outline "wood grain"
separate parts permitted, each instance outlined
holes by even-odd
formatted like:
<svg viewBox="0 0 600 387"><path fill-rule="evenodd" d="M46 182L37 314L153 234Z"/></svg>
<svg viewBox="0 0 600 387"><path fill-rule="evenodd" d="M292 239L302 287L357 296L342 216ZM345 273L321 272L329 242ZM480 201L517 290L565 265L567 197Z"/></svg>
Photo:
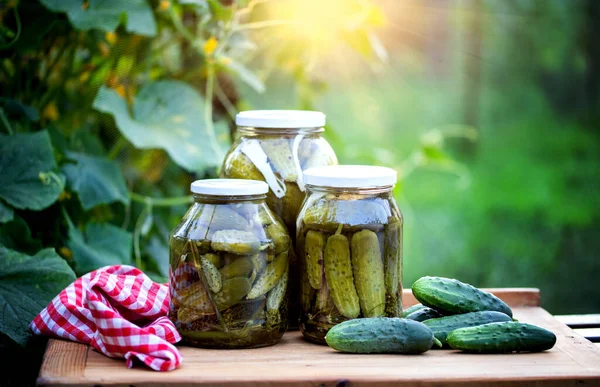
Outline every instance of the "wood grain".
<svg viewBox="0 0 600 387"><path fill-rule="evenodd" d="M228 350L207 349L179 346L184 362L176 371L159 373L140 366L127 369L123 360L108 358L98 352L90 350L81 376L81 360L77 359L78 366L57 368L52 366L68 361L63 352L47 353L40 377L40 385L115 386L129 385L142 386L225 386L229 387L290 386L400 386L418 385L422 387L455 386L565 386L600 385L600 349L538 306L513 306L514 316L521 321L534 323L551 330L557 335L557 343L549 352L494 355L466 354L451 350L432 350L420 355L385 355L381 354L359 355L339 353L328 347L306 342L299 332L288 332L279 344L267 348ZM536 298L528 295L524 301L512 300L516 303L533 303ZM503 290L498 294L510 294L509 299L523 290L507 292ZM70 346L78 346L73 343L66 343ZM59 356L61 360L51 359Z"/></svg>
<svg viewBox="0 0 600 387"><path fill-rule="evenodd" d="M90 347L86 345L59 339L49 339L44 355L37 382L41 385L51 384L55 385L64 382L69 383L79 380L83 377L86 365L88 351Z"/></svg>

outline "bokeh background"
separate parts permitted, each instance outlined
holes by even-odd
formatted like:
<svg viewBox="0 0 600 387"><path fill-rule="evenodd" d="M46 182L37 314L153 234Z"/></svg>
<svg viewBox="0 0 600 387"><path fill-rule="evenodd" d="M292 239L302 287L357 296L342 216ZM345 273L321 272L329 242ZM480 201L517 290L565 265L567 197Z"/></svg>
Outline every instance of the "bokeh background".
<svg viewBox="0 0 600 387"><path fill-rule="evenodd" d="M405 287L422 275L454 276L479 286L539 287L544 307L554 314L596 312L600 309L600 291L596 279L600 273L600 145L599 141L600 93L600 3L593 1L520 1L448 0L404 1L375 1L382 14L381 25L375 29L386 51L383 61L365 61L348 46L327 43L331 28L312 31L325 41L309 73L328 86L314 99L314 106L326 113L330 129L327 134L342 163L373 163L398 167L402 178L396 195L406 219ZM270 76L268 92L261 95L248 91L246 95L253 108L286 108L302 102L288 91L294 87L293 81ZM331 17L326 26L337 25L337 12L322 16L316 11L307 15L307 21Z"/></svg>
<svg viewBox="0 0 600 387"><path fill-rule="evenodd" d="M235 135L234 114L246 109L306 109L323 111L327 116L326 136L343 164L380 164L397 169L400 177L394 193L405 217L404 287L425 275L454 277L479 287L533 287L541 289L542 305L552 314L597 313L600 309L600 230L600 1L594 0L259 0L0 0L0 301L0 367L7 385L34 385L44 346L43 338L32 338L27 324L68 282L97 267L122 263L138 266L158 282L168 277L168 236L190 205L189 182L218 175L221 162ZM12 371L26 362L31 378L26 380Z"/></svg>

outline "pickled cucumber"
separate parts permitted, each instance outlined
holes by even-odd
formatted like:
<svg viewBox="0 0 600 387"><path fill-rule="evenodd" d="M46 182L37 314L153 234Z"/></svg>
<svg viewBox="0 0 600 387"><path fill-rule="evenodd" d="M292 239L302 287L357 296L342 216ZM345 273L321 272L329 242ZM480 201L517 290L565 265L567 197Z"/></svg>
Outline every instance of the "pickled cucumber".
<svg viewBox="0 0 600 387"><path fill-rule="evenodd" d="M280 280L274 288L268 292L266 305L267 307L267 312L272 311L279 313L279 309L284 298L287 289L288 279L288 270L286 269Z"/></svg>
<svg viewBox="0 0 600 387"><path fill-rule="evenodd" d="M301 270L300 291L300 300L302 309L304 313L309 313L311 310L312 301L316 292L316 291L310 284L308 278L307 270Z"/></svg>
<svg viewBox="0 0 600 387"><path fill-rule="evenodd" d="M310 284L315 289L319 289L321 288L323 273L323 254L326 242L323 233L314 230L310 230L306 233L305 242L305 259L306 270Z"/></svg>
<svg viewBox="0 0 600 387"><path fill-rule="evenodd" d="M220 275L224 280L236 277L245 277L249 276L252 271L254 267L253 263L249 258L245 257L240 257L224 266L220 271Z"/></svg>
<svg viewBox="0 0 600 387"><path fill-rule="evenodd" d="M385 288L384 271L379 242L376 234L369 230L363 230L352 235L351 244L352 265L355 284L359 299L362 312L364 317L374 317L383 316L385 309Z"/></svg>
<svg viewBox="0 0 600 387"><path fill-rule="evenodd" d="M220 255L215 253L207 253L203 255L202 254L202 258L206 259L210 262L217 268L221 268L223 265L223 263Z"/></svg>
<svg viewBox="0 0 600 387"><path fill-rule="evenodd" d="M302 191L300 189L296 183L292 183L286 182L286 192L285 196L281 199L283 208L282 217L284 224L288 227L294 227L298 214L300 210L306 194Z"/></svg>
<svg viewBox="0 0 600 387"><path fill-rule="evenodd" d="M314 205L307 209L303 217L303 222L308 228L333 232L340 223L346 226L353 226L359 229L370 229L374 231L380 231L387 222L389 214L385 207L381 204L379 200L368 199L356 200L335 200L321 199L314 203Z"/></svg>
<svg viewBox="0 0 600 387"><path fill-rule="evenodd" d="M261 246L259 239L251 232L231 229L217 231L213 235L211 244L212 250L221 251L242 255L248 255L257 253Z"/></svg>
<svg viewBox="0 0 600 387"><path fill-rule="evenodd" d="M347 237L338 233L329 237L326 244L324 258L324 264L326 279L329 286L331 295L335 305L341 314L349 318L356 318L360 313L360 308L358 295L354 283L354 279L352 271L350 253L350 247Z"/></svg>
<svg viewBox="0 0 600 387"><path fill-rule="evenodd" d="M227 157L224 163L225 164L221 171L221 177L247 179L264 181L264 178L262 174L245 154L241 152L236 152Z"/></svg>
<svg viewBox="0 0 600 387"><path fill-rule="evenodd" d="M219 310L220 311L228 308L242 300L248 293L251 287L251 284L249 279L245 277L235 277L223 281L221 292L214 294L213 299Z"/></svg>
<svg viewBox="0 0 600 387"><path fill-rule="evenodd" d="M284 251L276 256L274 260L270 263L269 263L264 271L255 282L247 296L248 299L253 299L263 295L270 291L274 287L275 287L288 267L288 251Z"/></svg>
<svg viewBox="0 0 600 387"><path fill-rule="evenodd" d="M296 182L298 175L296 166L297 160L297 156L293 154L290 141L285 138L270 138L268 139L264 139L260 141L261 146L268 158L269 163L272 165L273 171L280 175L283 180L291 182Z"/></svg>
<svg viewBox="0 0 600 387"><path fill-rule="evenodd" d="M266 233L267 237L273 241L274 247L274 254L278 254L285 250L288 250L290 247L290 239L289 235L287 231L283 225L279 223L271 223L266 229Z"/></svg>
<svg viewBox="0 0 600 387"><path fill-rule="evenodd" d="M384 238L384 263L385 279L386 301L386 315L389 317L402 317L402 289L401 285L402 277L402 223L398 221L394 221L385 225Z"/></svg>
<svg viewBox="0 0 600 387"><path fill-rule="evenodd" d="M213 263L203 256L201 259L201 267L205 277L208 286L211 291L215 293L220 291L222 286L222 278L217 267Z"/></svg>
<svg viewBox="0 0 600 387"><path fill-rule="evenodd" d="M262 251L258 253L253 255L249 258L252 265L257 274L263 272L266 267L267 263L267 257L268 253L264 251Z"/></svg>

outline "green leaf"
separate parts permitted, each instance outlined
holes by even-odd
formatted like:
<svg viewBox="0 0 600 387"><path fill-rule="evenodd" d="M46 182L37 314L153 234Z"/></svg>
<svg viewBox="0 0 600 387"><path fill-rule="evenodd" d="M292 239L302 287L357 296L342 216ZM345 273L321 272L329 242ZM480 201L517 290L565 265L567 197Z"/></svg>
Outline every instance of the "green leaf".
<svg viewBox="0 0 600 387"><path fill-rule="evenodd" d="M0 226L0 244L8 248L28 254L34 254L41 250L43 246L41 241L33 238L29 226L22 218L17 216L11 221Z"/></svg>
<svg viewBox="0 0 600 387"><path fill-rule="evenodd" d="M76 271L78 275L82 275L98 268L109 265L126 264L131 264L132 234L113 225L106 223L88 223L84 233L72 224L71 220L67 216L68 232L68 238L67 245L72 251L76 267Z"/></svg>
<svg viewBox="0 0 600 387"><path fill-rule="evenodd" d="M68 184L78 195L80 201L84 209L88 210L98 205L119 202L127 204L129 200L127 188L121 171L117 163L111 160L104 158L92 156L74 152L68 152L67 157L77 163L67 163L62 168L62 172L66 175Z"/></svg>
<svg viewBox="0 0 600 387"><path fill-rule="evenodd" d="M169 278L169 246L165 243L157 236L152 236L149 241L145 245L145 252L151 262L155 265L158 272L162 277Z"/></svg>
<svg viewBox="0 0 600 387"><path fill-rule="evenodd" d="M126 30L130 32L148 36L155 36L157 32L156 23L151 8L146 0L87 0L87 6L84 6L85 2L81 0L40 0L49 9L55 12L66 12L69 19L72 24L76 29L84 31L92 29L99 29L106 32L113 32L124 19L126 22Z"/></svg>
<svg viewBox="0 0 600 387"><path fill-rule="evenodd" d="M77 278L69 265L51 249L43 249L33 256L20 253L0 245L0 306L0 331L21 345L25 345L30 335L29 324L42 309L47 306L56 295Z"/></svg>
<svg viewBox="0 0 600 387"><path fill-rule="evenodd" d="M98 110L113 115L120 131L135 147L143 149L163 148L177 164L189 171L194 172L201 170L209 166L217 166L221 164L224 153L223 145L219 143L215 133L211 134L206 127L203 114L204 108L204 99L191 87L184 83L176 81L160 81L146 85L136 97L133 107L133 118L129 113L127 103L114 90L102 87L94 100L93 107Z"/></svg>
<svg viewBox="0 0 600 387"><path fill-rule="evenodd" d="M12 208L0 201L0 223L9 222L14 218L14 212Z"/></svg>
<svg viewBox="0 0 600 387"><path fill-rule="evenodd" d="M265 90L265 86L262 80L255 74L245 66L239 62L232 60L227 61L225 67L239 77L241 81L242 81L254 89L257 93L263 93Z"/></svg>
<svg viewBox="0 0 600 387"><path fill-rule="evenodd" d="M20 118L24 118L30 121L38 122L39 118L38 110L32 106L26 105L17 100L8 98L0 97L0 103L4 104L7 115L14 115Z"/></svg>
<svg viewBox="0 0 600 387"><path fill-rule="evenodd" d="M11 136L0 135L0 197L13 207L20 209L42 210L56 201L64 187L64 178L54 173L56 164L50 138L46 130L34 133L24 134L18 134Z"/></svg>

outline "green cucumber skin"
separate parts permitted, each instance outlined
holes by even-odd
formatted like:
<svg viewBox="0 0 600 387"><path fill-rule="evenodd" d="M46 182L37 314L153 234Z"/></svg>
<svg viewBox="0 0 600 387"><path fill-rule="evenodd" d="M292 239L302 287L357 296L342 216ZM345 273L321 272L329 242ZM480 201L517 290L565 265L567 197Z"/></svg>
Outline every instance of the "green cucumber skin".
<svg viewBox="0 0 600 387"><path fill-rule="evenodd" d="M556 344L556 335L552 332L544 328L532 324L509 321L511 322L502 322L490 323L473 327L461 328L455 330L449 333L447 337L447 341L451 348L466 352L477 353L496 353L529 352L538 352L551 349Z"/></svg>
<svg viewBox="0 0 600 387"><path fill-rule="evenodd" d="M422 322L431 329L435 336L442 344L444 348L449 348L447 341L447 337L450 332L456 329L477 326L490 323L512 321L512 318L504 313L493 311L481 311L477 312L472 312L429 319Z"/></svg>
<svg viewBox="0 0 600 387"><path fill-rule="evenodd" d="M434 338L432 331L423 323L402 318L392 317L372 317L368 318L359 318L345 321L332 327L325 336L325 341L330 347L341 352L358 353L383 353L418 354L428 351L433 346Z"/></svg>
<svg viewBox="0 0 600 387"><path fill-rule="evenodd" d="M443 317L443 314L434 309L428 307L424 307L413 312L407 315L405 318L416 321L423 322L431 319Z"/></svg>
<svg viewBox="0 0 600 387"><path fill-rule="evenodd" d="M410 307L409 307L403 311L402 317L406 318L408 315L416 311L421 309L426 308L426 306L422 304L418 303L420 304L416 304Z"/></svg>
<svg viewBox="0 0 600 387"><path fill-rule="evenodd" d="M469 284L450 278L426 276L420 278L412 284L412 291L416 299L422 304L439 311L443 314L456 314L480 311L498 311L512 317L512 310L506 303L494 295L490 293L477 288Z"/></svg>

